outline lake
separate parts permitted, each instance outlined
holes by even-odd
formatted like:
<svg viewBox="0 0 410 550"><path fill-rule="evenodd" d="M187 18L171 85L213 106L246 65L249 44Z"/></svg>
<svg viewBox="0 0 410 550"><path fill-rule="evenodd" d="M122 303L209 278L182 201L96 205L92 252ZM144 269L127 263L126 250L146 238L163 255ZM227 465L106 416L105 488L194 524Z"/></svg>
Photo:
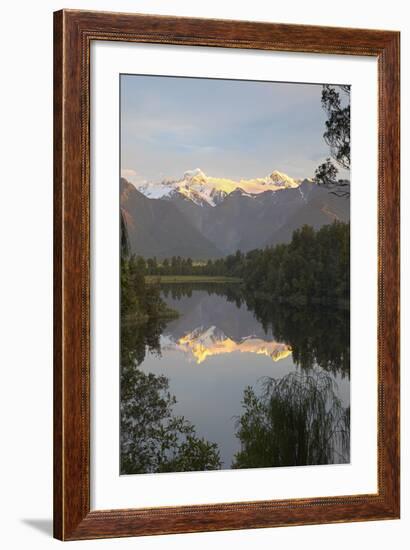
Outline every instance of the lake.
<svg viewBox="0 0 410 550"><path fill-rule="evenodd" d="M145 376L144 380L167 381L160 389L175 397L172 407L172 416L185 419L194 427L197 437L216 444L220 459L219 468L280 466L311 464L344 463L350 460L348 440L350 409L349 311L318 308L293 308L245 295L240 285L170 284L161 286L161 296L168 306L179 313L179 317L168 322L156 323L148 327L129 327L127 335L122 335L122 357L132 358L132 366ZM140 385L123 397L131 385L123 376L122 383L123 428L122 433L122 452L130 448L131 440L138 440L139 447L154 449L153 435L134 435L137 421L149 423L157 413L149 415L137 408L135 399L131 408L125 408L126 399L143 398ZM145 454L146 468L122 468L126 474L157 470L148 468L149 452ZM333 437L332 445L320 443ZM339 437L342 423L344 438ZM172 437L185 437L180 435L175 431ZM187 468L174 466L174 471ZM245 393L250 386L252 393ZM130 414L137 416L130 421Z"/></svg>

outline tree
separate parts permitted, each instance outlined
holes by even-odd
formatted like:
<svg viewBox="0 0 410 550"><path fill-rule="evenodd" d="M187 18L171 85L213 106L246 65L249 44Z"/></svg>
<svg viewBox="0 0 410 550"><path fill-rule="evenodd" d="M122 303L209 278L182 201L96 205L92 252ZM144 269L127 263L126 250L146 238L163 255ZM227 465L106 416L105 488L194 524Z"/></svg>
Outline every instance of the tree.
<svg viewBox="0 0 410 550"><path fill-rule="evenodd" d="M349 319L350 313L347 309L315 307L310 305L303 307L291 307L259 298L246 297L247 308L254 313L256 319L264 328L266 333L273 334L276 341L286 343L292 350L292 360L302 371L308 371L316 366L334 375L339 375L343 378L350 376L350 334Z"/></svg>
<svg viewBox="0 0 410 550"><path fill-rule="evenodd" d="M121 209L120 216L120 239L121 253L121 257L125 258L129 256L130 254L130 246L128 233L126 225L125 218L123 211Z"/></svg>
<svg viewBox="0 0 410 550"><path fill-rule="evenodd" d="M177 399L169 392L169 381L167 377L143 372L134 364L122 365L121 376L121 403L120 407L121 423L121 474L128 474L220 469L221 463L217 445L197 436L194 426L182 416L174 416L173 409Z"/></svg>
<svg viewBox="0 0 410 550"><path fill-rule="evenodd" d="M305 225L293 232L292 241L288 244L281 244L261 250L254 250L247 253L236 272L243 279L246 289L270 299L275 299L276 303L287 303L294 305L316 304L345 306L349 296L349 225L335 220L332 224L323 226L316 232L311 226ZM226 262L232 261L232 256L226 258Z"/></svg>
<svg viewBox="0 0 410 550"><path fill-rule="evenodd" d="M164 275L168 275L170 270L170 264L168 259L166 258L165 258L162 263L163 273Z"/></svg>
<svg viewBox="0 0 410 550"><path fill-rule="evenodd" d="M348 182L337 179L338 169L334 162L341 167L345 169L350 169L350 86L344 85L336 86L324 85L322 91L322 95L321 104L327 115L327 119L325 125L326 129L323 135L325 141L329 146L331 156L315 170L315 179L318 184L327 186L333 194L342 197L347 197L350 195Z"/></svg>
<svg viewBox="0 0 410 550"><path fill-rule="evenodd" d="M147 259L147 261L148 273L151 275L156 274L158 266L156 257L154 257Z"/></svg>
<svg viewBox="0 0 410 550"><path fill-rule="evenodd" d="M293 372L279 379L266 378L262 396L257 396L252 387L245 388L243 403L244 412L237 422L238 430L236 434L241 442L241 450L235 455L233 468L246 468L344 463L349 461L350 429L350 409L343 407L335 392L336 386L329 375L319 370L313 370L308 373Z"/></svg>
<svg viewBox="0 0 410 550"><path fill-rule="evenodd" d="M350 169L350 86L339 86L339 93L336 88L329 85L324 85L322 92L322 105L328 116L326 123L326 130L323 136L330 149L332 158L334 158L338 164L347 169ZM343 93L347 96L348 100L344 107L340 93Z"/></svg>
<svg viewBox="0 0 410 550"><path fill-rule="evenodd" d="M327 185L337 185L337 178L338 170L334 164L332 163L331 158L328 157L325 162L318 166L315 172L315 178L317 183Z"/></svg>

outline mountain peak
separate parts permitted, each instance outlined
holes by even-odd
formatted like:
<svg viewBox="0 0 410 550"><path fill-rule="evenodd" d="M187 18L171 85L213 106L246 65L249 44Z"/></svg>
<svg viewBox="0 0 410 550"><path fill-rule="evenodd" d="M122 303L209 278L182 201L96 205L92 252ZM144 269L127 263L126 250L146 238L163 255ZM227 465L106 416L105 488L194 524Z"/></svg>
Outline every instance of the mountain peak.
<svg viewBox="0 0 410 550"><path fill-rule="evenodd" d="M267 191L275 192L281 189L286 189L299 187L301 181L294 179L282 172L275 170L268 176L250 179L244 179L236 180L206 175L204 171L198 167L184 172L183 177L179 179L168 178L159 183L146 183L139 187L140 192L152 199L165 198L170 199L175 196L182 196L185 200L189 200L198 205L213 207L224 201L227 196L233 192L239 189L242 194L250 196L258 195Z"/></svg>
<svg viewBox="0 0 410 550"><path fill-rule="evenodd" d="M270 175L269 177L271 181L280 184L285 184L285 186L290 187L297 187L299 183L299 181L292 178L286 174L277 170L274 170Z"/></svg>
<svg viewBox="0 0 410 550"><path fill-rule="evenodd" d="M202 178L206 178L206 176L204 172L199 168L194 169L185 171L184 176L183 174L183 179L188 179L193 178L198 176Z"/></svg>
<svg viewBox="0 0 410 550"><path fill-rule="evenodd" d="M264 179L242 183L207 177L207 184L189 183L152 184L151 188L143 189L141 184L135 187L121 179L121 206L129 215L123 215L129 232L131 250L146 257L156 256L160 259L173 256L190 257L196 260L221 257L233 253L239 249L244 252L290 241L294 230L305 224L318 228L337 219L348 222L350 215L349 202L330 193L328 189L318 185L306 178L297 188L289 188L281 184L274 184L267 175ZM232 190L228 193L220 188L229 189L230 185Z"/></svg>

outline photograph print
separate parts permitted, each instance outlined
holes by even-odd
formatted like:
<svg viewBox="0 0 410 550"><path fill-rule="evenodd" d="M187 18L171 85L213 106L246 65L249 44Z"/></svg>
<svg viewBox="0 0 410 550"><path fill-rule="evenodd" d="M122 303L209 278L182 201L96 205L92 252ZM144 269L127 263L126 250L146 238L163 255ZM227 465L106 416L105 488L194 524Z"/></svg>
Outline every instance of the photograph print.
<svg viewBox="0 0 410 550"><path fill-rule="evenodd" d="M120 321L120 475L153 473L307 466L350 463L350 87L342 83L298 83L122 74L120 78Z"/></svg>

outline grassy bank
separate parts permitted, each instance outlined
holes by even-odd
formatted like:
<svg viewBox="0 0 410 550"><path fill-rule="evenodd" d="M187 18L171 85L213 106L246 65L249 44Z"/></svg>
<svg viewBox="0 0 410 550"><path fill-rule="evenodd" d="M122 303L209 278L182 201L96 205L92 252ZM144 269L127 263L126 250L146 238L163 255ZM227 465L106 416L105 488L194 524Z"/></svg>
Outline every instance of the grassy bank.
<svg viewBox="0 0 410 550"><path fill-rule="evenodd" d="M242 279L237 277L217 276L193 275L167 275L163 276L153 275L145 276L145 281L147 284L160 283L166 284L173 283L243 283Z"/></svg>

